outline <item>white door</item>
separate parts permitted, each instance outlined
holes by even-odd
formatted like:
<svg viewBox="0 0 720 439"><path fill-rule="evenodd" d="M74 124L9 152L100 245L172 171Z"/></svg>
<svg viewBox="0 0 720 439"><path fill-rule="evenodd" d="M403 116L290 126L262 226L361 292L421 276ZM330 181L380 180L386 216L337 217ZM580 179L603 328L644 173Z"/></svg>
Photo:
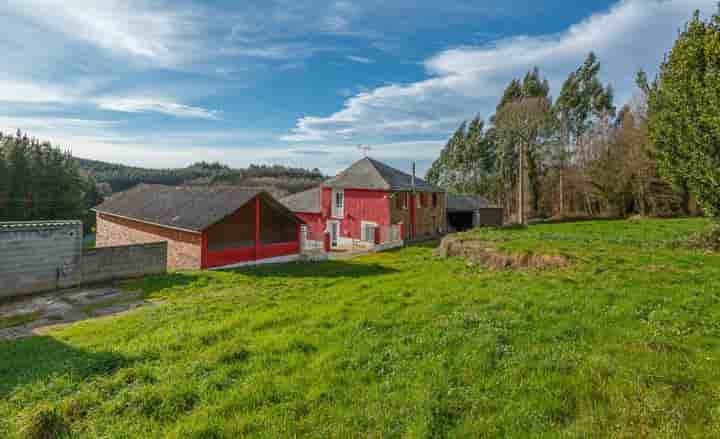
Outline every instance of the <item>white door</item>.
<svg viewBox="0 0 720 439"><path fill-rule="evenodd" d="M328 222L330 237L332 247L337 247L338 245L339 238L340 234L340 224L337 222Z"/></svg>

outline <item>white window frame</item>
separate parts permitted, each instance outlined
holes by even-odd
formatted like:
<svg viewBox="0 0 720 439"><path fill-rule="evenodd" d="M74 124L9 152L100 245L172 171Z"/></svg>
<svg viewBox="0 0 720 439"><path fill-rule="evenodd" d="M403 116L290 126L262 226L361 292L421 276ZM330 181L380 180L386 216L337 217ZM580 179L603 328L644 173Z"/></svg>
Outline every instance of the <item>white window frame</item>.
<svg viewBox="0 0 720 439"><path fill-rule="evenodd" d="M361 221L361 241L368 242L374 242L375 238L374 234L370 237L366 237L366 227L371 225L374 229L373 230L379 226L376 222L368 221L363 221L365 220Z"/></svg>
<svg viewBox="0 0 720 439"><path fill-rule="evenodd" d="M330 220L326 222L327 226L326 231L329 235L330 233L331 246L334 247L339 247L340 245L340 241L342 236L341 229L341 222L336 220ZM337 225L337 235L335 243L333 245L331 229L332 230L333 225Z"/></svg>
<svg viewBox="0 0 720 439"><path fill-rule="evenodd" d="M332 189L331 211L332 217L337 218L344 218L344 211L345 197L344 190ZM339 194L341 197L341 203L339 204L337 203Z"/></svg>

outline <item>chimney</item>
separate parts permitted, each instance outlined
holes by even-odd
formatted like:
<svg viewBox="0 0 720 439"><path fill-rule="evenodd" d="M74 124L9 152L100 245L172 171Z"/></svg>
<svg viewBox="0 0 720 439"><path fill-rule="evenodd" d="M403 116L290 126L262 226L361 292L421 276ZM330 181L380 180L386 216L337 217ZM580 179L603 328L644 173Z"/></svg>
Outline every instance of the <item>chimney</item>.
<svg viewBox="0 0 720 439"><path fill-rule="evenodd" d="M412 167L412 176L411 181L412 191L415 192L415 187L416 169L416 164L417 163L413 162Z"/></svg>

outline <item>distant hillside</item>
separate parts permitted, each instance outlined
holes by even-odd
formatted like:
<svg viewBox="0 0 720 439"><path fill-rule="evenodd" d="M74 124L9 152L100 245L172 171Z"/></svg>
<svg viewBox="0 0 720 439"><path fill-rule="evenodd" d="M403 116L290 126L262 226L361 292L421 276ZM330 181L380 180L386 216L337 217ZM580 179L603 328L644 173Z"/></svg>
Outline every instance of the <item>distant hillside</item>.
<svg viewBox="0 0 720 439"><path fill-rule="evenodd" d="M219 163L198 162L186 168L170 169L152 169L135 167L87 159L77 158L78 163L83 170L95 178L99 185L106 193L121 192L141 183L175 185L234 185L259 188L267 190L276 196L281 196L302 191L315 186L322 182L325 178L318 169L311 170L299 168L290 168L276 165L272 166L261 166L255 165L242 169L234 169Z"/></svg>

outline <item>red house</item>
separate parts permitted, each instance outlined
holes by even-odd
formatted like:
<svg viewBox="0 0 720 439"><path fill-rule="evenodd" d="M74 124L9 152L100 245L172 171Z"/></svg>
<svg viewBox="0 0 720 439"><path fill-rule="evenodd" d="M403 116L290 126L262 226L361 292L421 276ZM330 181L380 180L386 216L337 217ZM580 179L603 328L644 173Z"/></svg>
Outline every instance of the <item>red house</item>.
<svg viewBox="0 0 720 439"><path fill-rule="evenodd" d="M193 186L177 187L141 184L125 192L114 195L94 209L97 217L96 245L100 247L163 241L168 241L168 269L201 269L225 267L263 262L286 262L300 257L300 227L304 222L266 192L232 187L199 187Z"/></svg>
<svg viewBox="0 0 720 439"><path fill-rule="evenodd" d="M359 242L378 243L417 239L438 234L445 231L445 191L422 180L370 158L364 158L319 187L283 198L281 202L305 222L308 227L308 240L322 240L325 233L329 233L333 247L345 247Z"/></svg>

